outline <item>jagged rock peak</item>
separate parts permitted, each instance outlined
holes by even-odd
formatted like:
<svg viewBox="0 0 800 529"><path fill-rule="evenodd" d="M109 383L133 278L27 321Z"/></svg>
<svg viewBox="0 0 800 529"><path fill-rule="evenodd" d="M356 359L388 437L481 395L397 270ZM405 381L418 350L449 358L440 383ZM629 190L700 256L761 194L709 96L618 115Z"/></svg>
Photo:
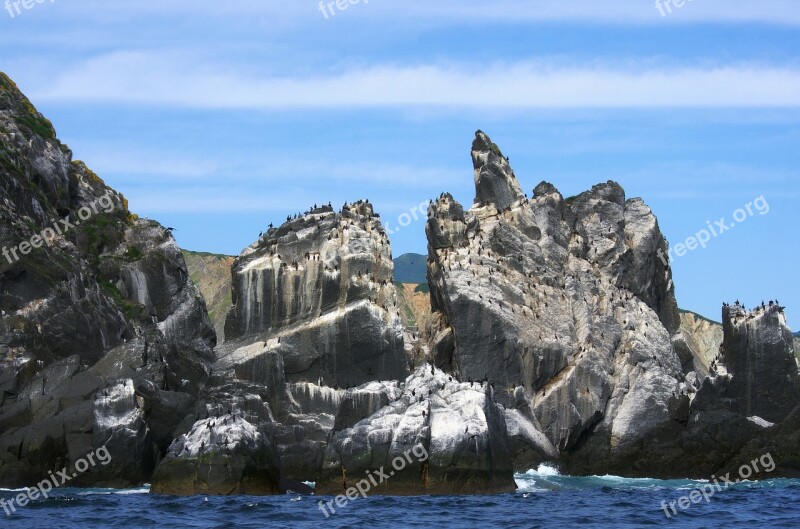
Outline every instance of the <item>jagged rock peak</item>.
<svg viewBox="0 0 800 529"><path fill-rule="evenodd" d="M0 487L30 486L46 472L104 445L114 462L82 476L72 483L78 486L130 486L150 479L154 462L163 455L207 381L216 340L201 296L188 276L184 260L169 228L131 214L123 196L109 187L57 139L54 127L5 75L0 72L0 247L20 254L0 257L0 454Z"/></svg>
<svg viewBox="0 0 800 529"><path fill-rule="evenodd" d="M543 180L542 182L535 187L533 193L534 198L539 198L547 195L556 194L560 196L558 189L552 184Z"/></svg>
<svg viewBox="0 0 800 529"><path fill-rule="evenodd" d="M551 183L539 183L532 199L526 199L501 152L479 131L472 150L479 201L467 212L444 194L433 204L427 226L429 249L428 272L433 313L429 333L435 365L461 380L486 380L506 390L495 395L501 403L519 412L517 431L532 434L515 436L515 446L532 444L531 454L519 449L527 465L555 451L574 456L591 437L597 450L618 450L620 455L670 419L674 394L686 389L681 364L671 342L678 318L668 265L662 265L656 254L667 247L652 211L639 199L626 200L624 190L615 182L602 183L575 197L564 198ZM595 457L593 449L580 455L590 462Z"/></svg>
<svg viewBox="0 0 800 529"><path fill-rule="evenodd" d="M475 173L474 177L476 189L475 203L480 205L485 204L493 204L499 211L503 211L524 198L524 194L509 163L509 159L503 155L498 146L483 132L478 130L472 146L472 157Z"/></svg>

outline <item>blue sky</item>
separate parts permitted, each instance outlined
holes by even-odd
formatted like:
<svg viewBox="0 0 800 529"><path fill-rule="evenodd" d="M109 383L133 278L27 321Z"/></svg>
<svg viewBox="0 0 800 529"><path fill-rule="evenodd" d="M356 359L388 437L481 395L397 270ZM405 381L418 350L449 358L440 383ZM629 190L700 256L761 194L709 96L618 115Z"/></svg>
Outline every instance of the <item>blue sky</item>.
<svg viewBox="0 0 800 529"><path fill-rule="evenodd" d="M800 329L800 291L796 281L800 184L800 8L795 1L693 0L660 14L653 0L468 1L362 0L326 19L315 0L137 1L47 0L28 9L0 11L0 41L7 51L0 65L54 124L62 140L113 187L126 194L134 211L175 227L179 244L188 249L237 254L268 225L315 204L369 198L392 227L402 213L446 190L468 206L474 195L469 149L475 130L484 129L508 156L527 192L546 179L568 196L610 179L621 182L630 197L641 196L653 209L673 246L762 195L771 207L673 262L679 305L719 320L721 302L738 298L750 305L774 297L789 306L790 325ZM421 220L392 234L394 254L426 251Z"/></svg>

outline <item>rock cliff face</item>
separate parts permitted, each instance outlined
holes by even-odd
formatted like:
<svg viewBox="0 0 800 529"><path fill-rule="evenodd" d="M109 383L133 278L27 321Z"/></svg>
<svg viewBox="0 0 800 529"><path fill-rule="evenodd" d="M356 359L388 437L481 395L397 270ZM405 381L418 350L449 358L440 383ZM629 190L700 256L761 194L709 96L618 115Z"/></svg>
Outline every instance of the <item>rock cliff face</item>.
<svg viewBox="0 0 800 529"><path fill-rule="evenodd" d="M356 202L337 213L329 206L312 209L277 228L272 228L235 260L232 270L233 305L226 320L226 342L217 348L211 385L190 433L172 444L168 457L156 473L154 491L204 491L210 493L246 492L253 489L268 490L266 483L253 484L243 478L255 470L262 475L271 475L271 490L278 491L300 481L315 481L321 464L324 450L348 389L379 380L391 381L404 380L408 374L390 247L379 219L368 202ZM225 454L239 452L226 446L224 437L245 447L254 445L242 441L245 432L257 432L261 448L252 453L245 450L245 460L236 462L235 479L211 484L197 476L212 474ZM230 413L240 415L246 428L215 436L207 431ZM259 460L254 456L266 450L271 456ZM197 439L207 440L198 450Z"/></svg>
<svg viewBox="0 0 800 529"><path fill-rule="evenodd" d="M520 431L535 432L527 460L545 459L555 452L564 455L580 451L590 438L606 447L609 456L621 457L671 416L672 400L685 384L681 363L671 341L680 324L669 270L658 257L658 250L666 252L666 244L653 214L640 199L626 200L623 190L613 181L567 200L550 184L540 183L529 200L522 192L504 156L485 134L478 132L472 149L476 187L475 205L467 212L446 193L431 205L427 227L429 246L429 273L434 323L431 332L436 365L464 381L485 379L502 389L498 398L528 421Z"/></svg>
<svg viewBox="0 0 800 529"><path fill-rule="evenodd" d="M724 340L719 353L709 363L707 376L697 373L695 385L698 389L682 396L680 411L675 420L665 425L650 441L651 451L627 462L627 468L644 468L660 464L669 468L668 476L686 476L707 477L712 474L723 475L728 471L736 472L739 466L769 452L778 466L768 477L800 477L800 455L797 450L800 433L800 404L797 400L799 375L793 347L781 307L775 306L749 312L739 305L725 305L723 309Z"/></svg>
<svg viewBox="0 0 800 529"><path fill-rule="evenodd" d="M504 413L488 384L463 384L425 364L410 377L390 247L377 215L368 202L357 202L336 213L329 207L315 208L268 232L242 253L233 266L233 304L226 325L227 342L217 347L213 373L199 411L191 419L191 431L174 442L156 472L153 485L154 492L192 493L273 492L297 488L300 481L316 481L318 492L345 490L352 476L385 467L410 450L423 451L430 457L410 462L379 491L387 494L494 492L514 490L513 472ZM219 468L227 462L232 471L222 480ZM238 417L237 428L227 428L226 424ZM262 476L263 481L253 482L252 476Z"/></svg>
<svg viewBox="0 0 800 529"><path fill-rule="evenodd" d="M224 349L223 356L232 353L244 343L266 340L266 350L279 352L283 358L289 382L313 383L333 387L356 386L368 381L404 378L408 370L403 353L403 338L395 287L392 276L393 266L388 238L370 204L360 202L346 207L338 215L329 207L318 208L269 232L258 242L244 251L235 262L233 272L233 305L226 324L226 338L232 345Z"/></svg>
<svg viewBox="0 0 800 529"><path fill-rule="evenodd" d="M659 258L668 250L653 213L638 199L626 199L621 188L612 181L565 200L550 183L539 184L530 199L522 194L510 167L497 146L479 131L473 144L476 190L475 204L467 211L447 193L431 204L426 230L429 243L428 270L433 311L428 331L434 364L463 381L486 380L497 388L496 397L504 407L510 449L517 470L529 468L544 460L558 463L565 472L661 477L705 477L772 450L781 455L780 474L794 476L800 472L796 443L800 436L798 368L791 332L787 328L782 308L774 302L747 313L741 306L724 306L722 326L676 309L670 269Z"/></svg>
<svg viewBox="0 0 800 529"><path fill-rule="evenodd" d="M730 389L737 399L738 411L748 416L757 416L775 424L785 419L792 410L799 405L798 394L800 379L792 335L787 326L783 308L771 302L750 312L737 305L723 307L724 339L720 361L731 376Z"/></svg>
<svg viewBox="0 0 800 529"><path fill-rule="evenodd" d="M55 130L4 74L0 75L0 244L3 248L0 275L0 487L28 485L106 444L113 462L76 478L74 484L125 486L148 480L155 464L178 432L179 421L191 409L209 374L215 339L202 298L188 277L184 261L170 233L155 222L138 219L129 213L125 199L107 186L56 139Z"/></svg>
<svg viewBox="0 0 800 529"><path fill-rule="evenodd" d="M432 203L426 228L431 314L415 306L405 323L426 321L424 332L403 327L389 241L370 203L360 201L335 212L331 206L317 207L269 230L230 264L231 306L224 323L226 342L218 345L205 305L169 229L131 214L124 200L58 142L54 130L5 75L0 79L0 487L25 486L105 445L113 460L73 479L74 486L128 486L152 480L153 492L173 494L271 494L306 489L300 481L316 481L319 493L340 493L380 468L393 473L370 492L389 494L503 493L514 489L513 473L549 460L567 472L702 478L770 451L779 465L774 475L800 475L800 421L798 360L782 309L775 302L747 313L740 305L724 306L722 327L677 311L669 266L661 263L668 246L650 209L611 181L567 200L550 184L540 183L528 199L499 148L479 131L472 148L476 201L468 211L445 193ZM226 304L217 283L208 288L216 309ZM403 286L408 303L417 293Z"/></svg>

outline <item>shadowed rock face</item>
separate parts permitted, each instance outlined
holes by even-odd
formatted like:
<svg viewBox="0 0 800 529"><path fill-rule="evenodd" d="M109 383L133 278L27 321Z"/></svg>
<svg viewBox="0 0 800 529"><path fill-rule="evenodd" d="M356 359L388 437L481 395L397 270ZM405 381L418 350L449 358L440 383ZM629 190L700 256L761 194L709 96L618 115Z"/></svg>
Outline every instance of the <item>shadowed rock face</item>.
<svg viewBox="0 0 800 529"><path fill-rule="evenodd" d="M433 204L426 229L429 242L429 277L434 313L432 335L437 366L457 375L462 381L487 379L502 389L497 398L527 419L528 425L518 424L515 431L531 440L531 449L541 459L578 450L588 434L602 440L612 452L635 444L670 418L670 401L685 379L671 339L679 324L669 268L662 264L657 252L667 247L654 216L640 199L626 200L623 190L613 182L596 186L592 190L566 201L551 184L541 183L530 200L521 194L505 159L486 136L479 131L471 153L476 165L476 204L467 212L446 193Z"/></svg>
<svg viewBox="0 0 800 529"><path fill-rule="evenodd" d="M106 185L57 140L51 124L40 114L4 74L0 78L0 246L17 249L19 259L0 257L0 486L24 486L41 480L48 472L70 464L105 444L113 462L95 468L70 483L77 485L129 486L149 480L156 459L167 450L181 420L192 406L207 380L216 340L201 297L188 277L182 256L169 232L156 223L130 215L124 198ZM68 216L69 220L41 237L36 236ZM31 242L35 248L23 255L21 242Z"/></svg>
<svg viewBox="0 0 800 529"><path fill-rule="evenodd" d="M773 423L781 422L799 404L798 395L800 380L791 331L788 329L782 308L771 303L768 307L747 311L739 306L724 306L723 313L724 340L722 351L722 360L731 376L730 389L737 400L739 411L747 416L757 416Z"/></svg>

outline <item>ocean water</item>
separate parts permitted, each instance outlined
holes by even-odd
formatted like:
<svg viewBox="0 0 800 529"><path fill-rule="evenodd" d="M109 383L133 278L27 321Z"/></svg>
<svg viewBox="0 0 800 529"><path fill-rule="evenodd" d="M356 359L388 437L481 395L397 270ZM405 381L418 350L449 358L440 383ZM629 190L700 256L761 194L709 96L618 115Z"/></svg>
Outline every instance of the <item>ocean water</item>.
<svg viewBox="0 0 800 529"><path fill-rule="evenodd" d="M0 509L0 527L27 529L40 528L116 528L124 529L154 527L181 528L249 528L282 527L288 528L415 527L440 529L498 527L505 528L574 527L631 528L659 526L698 528L723 527L773 527L800 528L800 480L777 479L759 482L743 482L722 491L716 490L707 503L704 499L682 511L668 519L661 504L675 501L708 482L688 480L629 479L612 476L576 477L562 476L550 467L544 467L515 476L519 489L514 493L493 496L401 497L371 497L352 501L326 519L317 502L332 498L289 494L275 497L198 497L182 498L150 495L146 487L130 490L80 489L60 489L47 500L38 500L8 516ZM20 492L0 489L0 497L7 501Z"/></svg>

